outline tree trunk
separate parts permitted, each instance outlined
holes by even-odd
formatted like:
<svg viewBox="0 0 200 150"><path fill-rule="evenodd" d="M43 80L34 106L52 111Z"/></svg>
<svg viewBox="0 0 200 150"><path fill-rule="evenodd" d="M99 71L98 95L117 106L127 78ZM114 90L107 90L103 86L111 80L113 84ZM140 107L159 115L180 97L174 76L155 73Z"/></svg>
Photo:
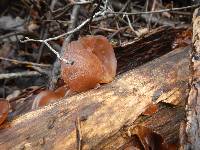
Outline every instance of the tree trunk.
<svg viewBox="0 0 200 150"><path fill-rule="evenodd" d="M190 86L191 88L189 94L188 101L186 107L187 122L186 125L186 135L187 139L185 142L184 150L185 149L199 150L200 148L200 136L199 131L200 125L199 127L200 121L200 106L199 108L200 100L200 93L199 95L200 89L200 62L199 64L200 56L200 29L200 18L199 13L200 13L199 9L196 9L193 16L193 47L191 61L191 80Z"/></svg>
<svg viewBox="0 0 200 150"><path fill-rule="evenodd" d="M189 53L190 47L175 50L151 62L118 76L112 83L101 86L99 89L94 89L87 92L76 95L34 111L18 117L10 123L10 127L2 129L0 132L0 149L21 149L25 148L40 149L62 149L73 150L82 147L82 149L115 149L120 147L127 143L127 139L123 138L121 129L126 125L131 125L149 105L163 101L167 103L179 104L184 102L187 94L189 71ZM159 118L159 113L157 113L159 119L162 119L156 124L161 126L162 122L174 121L176 125L169 123L163 124L161 128L154 126L160 133L168 135L167 132L177 131L180 122L184 117L184 109L175 109L172 114L160 113L164 116ZM147 121L142 123L154 125ZM179 136L173 134L170 136Z"/></svg>

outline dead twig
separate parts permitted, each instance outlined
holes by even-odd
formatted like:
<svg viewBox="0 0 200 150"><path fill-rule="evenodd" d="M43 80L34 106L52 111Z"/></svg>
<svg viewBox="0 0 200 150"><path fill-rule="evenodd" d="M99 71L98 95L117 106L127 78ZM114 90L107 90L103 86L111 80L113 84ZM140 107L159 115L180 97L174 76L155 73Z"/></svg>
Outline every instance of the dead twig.
<svg viewBox="0 0 200 150"><path fill-rule="evenodd" d="M60 69L60 64L59 59L56 59L55 64L54 62L53 68L49 82L49 87L50 89L54 89L55 85L56 84L59 77ZM72 11L71 17L70 21L71 19L71 23L68 29L68 31L73 30L76 26L79 13L80 7L80 5L75 5ZM73 36L73 33L71 34L66 38L65 38L60 54L61 58L62 57L65 51L65 49L68 44L71 40Z"/></svg>
<svg viewBox="0 0 200 150"><path fill-rule="evenodd" d="M98 0L98 4L97 5L93 11L90 18L89 23L90 25L93 19L95 14L100 7L100 6L102 2L102 0Z"/></svg>
<svg viewBox="0 0 200 150"><path fill-rule="evenodd" d="M174 27L175 25L179 23L179 22L171 20L164 18L158 18L154 16L152 16L151 21L153 23L157 23L161 25L172 26ZM131 10L132 14L137 14L147 22L148 22L149 18L149 15L143 14L138 14L142 12L140 11L142 10L136 9L133 7L134 5L133 6L131 2ZM117 9L121 9L125 6L121 3L116 3L114 0L112 3L114 7L119 8ZM120 14L120 13L118 14L106 14L108 15L112 15L119 16ZM128 25L129 24L123 21L125 20L122 20L122 21ZM133 18L134 15L132 15ZM122 11L121 13L123 13Z"/></svg>
<svg viewBox="0 0 200 150"><path fill-rule="evenodd" d="M21 39L20 42L23 43L24 43L32 41L33 42L37 42L44 43L57 57L59 59L67 64L73 64L73 61L69 60L67 60L61 57L58 52L54 49L53 48L47 41L48 40L40 40L30 39L27 37L24 38L27 40L22 41Z"/></svg>
<svg viewBox="0 0 200 150"><path fill-rule="evenodd" d="M5 79L11 79L23 77L27 77L40 76L41 74L39 72L35 71L26 71L22 72L10 73L0 74L0 80Z"/></svg>
<svg viewBox="0 0 200 150"><path fill-rule="evenodd" d="M82 22L79 26L75 28L77 20L77 11L80 6L79 5L75 5L72 13L71 20L72 23L70 27L69 28L70 31L66 32L68 33L64 33L55 37L50 38L41 40L31 39L27 37L25 37L25 40L21 41L22 43L31 42L38 42L43 43L56 55L58 59L66 63L67 64L73 64L73 60L67 60L63 58L62 59L62 54L64 51L65 45L70 42L71 38L71 35L78 31L83 27L90 22L91 18L89 18ZM63 46L63 47L60 54L54 49L53 48L48 42L52 41L53 40L57 40L62 37L65 37L68 36L65 40ZM53 71L52 76L53 76L50 83L51 83L50 86L51 89L54 88L54 87L52 83L56 83L58 77L55 77L54 73L55 74L59 73L60 63L61 62L57 61L54 64ZM114 16L115 15L111 15L113 14L106 16L104 15L106 10L103 9L98 12L94 13L92 22L95 21L102 20L106 18ZM57 68L59 69L54 69Z"/></svg>
<svg viewBox="0 0 200 150"><path fill-rule="evenodd" d="M109 32L117 32L119 30L114 29L101 27L95 26L89 26L92 28L101 30Z"/></svg>
<svg viewBox="0 0 200 150"><path fill-rule="evenodd" d="M200 6L200 4L196 5L188 6L184 7L176 8L165 9L152 11L138 12L130 12L132 13L125 12L119 12L107 11L104 13L109 14L114 14L129 15L134 15L149 14L160 13L164 12L168 12L180 10L187 9L196 8Z"/></svg>
<svg viewBox="0 0 200 150"><path fill-rule="evenodd" d="M149 18L147 26L147 27L150 31L151 26L151 22L153 15L154 14L150 14L150 16L148 16ZM156 0L154 0L152 6L151 11L154 11L156 6ZM148 7L148 6L147 5L147 7Z"/></svg>
<svg viewBox="0 0 200 150"><path fill-rule="evenodd" d="M79 5L90 4L94 2L92 1L81 1L79 2L73 2L72 5Z"/></svg>
<svg viewBox="0 0 200 150"><path fill-rule="evenodd" d="M41 35L42 38L40 39L46 39L48 36L48 30L50 26L50 24L47 24L46 28L42 28ZM47 20L52 18L52 16L51 12L52 12L57 1L58 0L52 0L50 8L50 11L47 17ZM45 43L43 43L40 45L39 52L37 59L37 63L39 63L42 55L43 53Z"/></svg>
<svg viewBox="0 0 200 150"><path fill-rule="evenodd" d="M75 122L76 130L76 136L77 146L77 150L82 150L82 139L81 126L80 119L78 116Z"/></svg>
<svg viewBox="0 0 200 150"><path fill-rule="evenodd" d="M0 36L0 40L1 40L14 36L25 35L29 34L32 35L34 34L30 32L20 31L13 31L15 32L8 33Z"/></svg>
<svg viewBox="0 0 200 150"><path fill-rule="evenodd" d="M21 42L23 42L23 43L32 41L37 42L42 42L40 43L45 42L43 43L47 42L60 39L61 38L67 36L76 32L83 28L88 22L89 24L90 18L87 19L81 23L81 24L72 30L71 30L66 33L64 33L60 35L50 38L43 40L29 39L31 38L25 37L25 40L22 41L22 39ZM94 22L103 20L110 17L114 17L114 15L110 14L112 15L106 15L105 17L104 13L106 12L98 11L100 12L95 13L94 17L93 17L94 19L93 20ZM98 16L100 15L100 17L96 17Z"/></svg>
<svg viewBox="0 0 200 150"><path fill-rule="evenodd" d="M46 43L50 41L57 40L61 38L69 35L79 31L81 29L88 23L89 23L90 19L89 17L88 19L87 19L84 21L78 26L72 30L57 36L43 40L29 39L31 38L25 37L25 40L21 40L22 43L31 42L39 42L43 43L43 42L45 43L46 41ZM102 15L102 16L94 18L95 16L101 15L102 14L101 10L100 12L97 12L93 18L92 22L96 22L112 17L116 16L112 14L108 15Z"/></svg>
<svg viewBox="0 0 200 150"><path fill-rule="evenodd" d="M0 57L0 60L8 61L13 63L16 64L30 65L33 66L45 67L49 67L48 68L52 66L48 64L42 64L36 63L25 61L21 61L13 59L6 58L2 57Z"/></svg>

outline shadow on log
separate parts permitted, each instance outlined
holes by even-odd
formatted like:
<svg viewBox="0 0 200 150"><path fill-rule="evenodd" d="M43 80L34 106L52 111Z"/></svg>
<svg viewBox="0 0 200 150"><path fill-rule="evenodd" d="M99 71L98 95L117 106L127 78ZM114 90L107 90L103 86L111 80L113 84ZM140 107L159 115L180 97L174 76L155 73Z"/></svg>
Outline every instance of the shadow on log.
<svg viewBox="0 0 200 150"><path fill-rule="evenodd" d="M45 149L61 149L74 150L77 146L76 132L77 128L76 124L77 118L80 118L80 129L83 149L115 149L120 147L127 143L127 139L122 140L122 136L116 138L121 139L118 143L116 140L111 140L107 143L108 139L112 139L113 136L122 132L121 129L126 125L131 125L152 102L157 103L163 101L167 103L179 104L184 103L187 93L187 88L189 68L189 53L190 47L177 49L151 62L118 76L112 83L102 86L98 89L96 89L70 97L61 101L18 117L10 123L10 127L2 129L0 132L0 149L13 149L22 148ZM171 125L159 130L166 134L162 129L177 127L179 122L176 122L177 126L171 126ZM180 115L179 121L182 119L182 115Z"/></svg>

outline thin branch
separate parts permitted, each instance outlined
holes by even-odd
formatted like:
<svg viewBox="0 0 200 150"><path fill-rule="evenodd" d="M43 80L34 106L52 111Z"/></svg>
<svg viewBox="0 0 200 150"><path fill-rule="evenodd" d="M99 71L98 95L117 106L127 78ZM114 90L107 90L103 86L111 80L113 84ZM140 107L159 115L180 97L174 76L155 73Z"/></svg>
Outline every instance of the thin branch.
<svg viewBox="0 0 200 150"><path fill-rule="evenodd" d="M50 78L49 79L49 89L54 89L59 77L60 71L60 63L58 59L57 58L53 65L53 67ZM68 28L68 31L70 31L77 27L76 26L78 21L78 17L80 9L80 5L74 5L73 8L70 19L70 23L71 22ZM66 51L66 48L68 44L71 40L73 36L73 34L69 34L71 35L67 36L64 41L61 49L60 54L61 58L63 56L65 51Z"/></svg>
<svg viewBox="0 0 200 150"><path fill-rule="evenodd" d="M77 150L82 150L82 139L81 126L80 119L78 116L75 122L76 130L76 138L77 146Z"/></svg>
<svg viewBox="0 0 200 150"><path fill-rule="evenodd" d="M101 1L103 0L98 0L98 3L96 7L93 11L90 18L89 23L90 25L93 19L95 14L99 8L101 4Z"/></svg>
<svg viewBox="0 0 200 150"><path fill-rule="evenodd" d="M68 31L70 31L76 28L77 23L78 21L78 17L80 9L80 6L79 5L75 5L73 8L70 18L70 21L71 23L68 28ZM65 46L66 47L71 40L73 36L73 33L71 34L66 38L65 39L63 45L62 44L61 55L64 53Z"/></svg>
<svg viewBox="0 0 200 150"><path fill-rule="evenodd" d="M79 25L79 26L72 30L66 33L64 33L55 37L49 38L44 40L40 40L30 39L28 37L24 37L27 39L22 41L21 42L23 43L33 41L38 42L42 42L40 43L44 42L48 42L53 40L57 40L62 37L67 36L74 33L78 31L88 23L89 23L90 19L89 17L88 19L87 19ZM94 16L95 17L102 14L104 12L99 11L101 12L97 12Z"/></svg>
<svg viewBox="0 0 200 150"><path fill-rule="evenodd" d="M56 9L58 10L53 10L52 13L56 13L60 11L62 11L68 9L69 5L71 7L74 5L80 5L91 4L94 2L92 1L82 1L80 2L76 2L70 3L70 4L65 6L61 8Z"/></svg>
<svg viewBox="0 0 200 150"><path fill-rule="evenodd" d="M50 44L45 41L44 40L45 45L56 55L58 59L61 59L59 60L66 62L64 63L72 65L74 62L69 60L67 60L61 57L58 52L53 49Z"/></svg>
<svg viewBox="0 0 200 150"><path fill-rule="evenodd" d="M74 33L78 31L87 24L90 20L91 19L88 19L86 20L79 25L79 26L72 30L66 33L64 33L58 36L52 38L46 39L47 43L48 41L57 40L62 37L67 36Z"/></svg>
<svg viewBox="0 0 200 150"><path fill-rule="evenodd" d="M151 27L151 22L153 15L154 14L149 14L151 15L147 17L149 17L147 27L149 31ZM154 11L155 9L156 4L156 0L154 0L152 6L151 11Z"/></svg>
<svg viewBox="0 0 200 150"><path fill-rule="evenodd" d="M15 32L8 33L0 36L0 40L2 40L6 38L8 38L12 36L23 35L27 34L31 34L33 33L29 33L24 31L13 31Z"/></svg>
<svg viewBox="0 0 200 150"><path fill-rule="evenodd" d="M48 29L50 28L50 24L48 24L47 23L46 28L42 28L41 33L41 37L39 38L44 39L48 38ZM52 0L51 3L50 7L49 10L50 8L48 15L47 14L47 19L51 19L52 17L52 13L51 13L54 9L55 5L57 2L57 0ZM37 63L39 63L44 50L44 47L45 43L43 43L40 45L39 52L37 59ZM44 23L42 23L43 25L44 27Z"/></svg>
<svg viewBox="0 0 200 150"><path fill-rule="evenodd" d="M53 49L49 43L48 44L47 40L40 40L30 39L27 37L24 38L27 40L22 40L24 41L20 40L21 43L32 42L38 42L43 43L56 55L58 59L66 63L67 64L68 64L72 65L73 63L73 61L69 60L67 60L61 57L57 51Z"/></svg>
<svg viewBox="0 0 200 150"><path fill-rule="evenodd" d="M77 27L71 30L66 33L64 33L55 37L50 38L42 40L31 39L27 37L25 37L25 40L21 41L22 43L29 42L39 42L44 44L57 56L59 60L63 61L67 64L71 64L72 66L73 62L74 61L64 59L63 57L62 59L62 52L60 55L56 50L55 51L52 47L48 42L54 40L58 40L59 38L68 36L68 37L64 39L66 39L70 38L71 34L72 34L78 31L82 28L87 24L90 22L91 18L88 18ZM110 14L112 15L109 15L105 16L105 11L107 10L100 10L100 11L95 13L93 17L94 18L93 21L103 20L104 19L115 15ZM64 46L65 44L67 42L64 42Z"/></svg>
<svg viewBox="0 0 200 150"><path fill-rule="evenodd" d="M82 1L78 2L74 2L71 4L75 5L79 5L90 4L94 2L92 1Z"/></svg>
<svg viewBox="0 0 200 150"><path fill-rule="evenodd" d="M25 77L40 76L41 74L39 72L35 71L26 71L22 72L10 73L0 74L0 80L5 79L10 79L24 77Z"/></svg>
<svg viewBox="0 0 200 150"><path fill-rule="evenodd" d="M29 65L43 67L51 67L51 65L47 64L42 64L36 63L25 61L21 61L13 59L6 58L2 57L0 57L0 60L8 61L16 64L20 64Z"/></svg>
<svg viewBox="0 0 200 150"><path fill-rule="evenodd" d="M137 35L139 38L139 33L136 31L134 29L132 25L128 15L125 15L127 19L129 26L133 33Z"/></svg>
<svg viewBox="0 0 200 150"><path fill-rule="evenodd" d="M110 28L106 28L97 26L89 26L92 28L102 30L109 32L117 32L118 30Z"/></svg>
<svg viewBox="0 0 200 150"><path fill-rule="evenodd" d="M195 5L183 7L177 8L165 9L153 11L139 12L137 12L133 13L135 12L130 13L126 12L115 12L107 11L104 13L109 14L114 14L129 15L134 15L147 14L160 13L165 12L176 11L185 9L196 8L200 6L200 4L196 5Z"/></svg>
<svg viewBox="0 0 200 150"><path fill-rule="evenodd" d="M72 66L73 62L74 61L67 60L61 57L58 52L54 50L48 42L54 40L58 40L59 38L67 36L72 34L78 31L88 23L90 22L90 18L89 18L84 21L84 22L74 29L66 33L64 33L55 37L50 38L42 40L31 39L27 37L25 37L25 40L19 40L23 43L30 42L38 42L43 43L57 56L60 60L65 62L67 64L71 64ZM104 12L100 11L96 13L95 13L94 17L96 17L96 16L104 14ZM100 18L103 19L105 18Z"/></svg>

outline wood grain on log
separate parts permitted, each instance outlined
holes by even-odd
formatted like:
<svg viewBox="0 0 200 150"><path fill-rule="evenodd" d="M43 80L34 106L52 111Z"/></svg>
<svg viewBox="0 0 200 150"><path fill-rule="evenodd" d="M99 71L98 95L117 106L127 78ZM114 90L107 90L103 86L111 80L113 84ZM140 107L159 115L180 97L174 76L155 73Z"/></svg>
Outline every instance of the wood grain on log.
<svg viewBox="0 0 200 150"><path fill-rule="evenodd" d="M157 103L164 100L165 102L182 103L187 95L187 87L189 67L189 59L188 61L190 47L175 50L164 56L142 66L118 76L112 83L102 86L98 89L96 89L70 97L61 101L32 112L26 114L17 118L10 123L10 127L0 130L0 149L18 149L22 148L45 149L76 149L76 128L75 123L78 116L80 119L80 127L83 146L82 149L98 149L105 146L104 141L116 134L121 132L121 128L126 124L133 123L138 117L152 102ZM122 141L119 141L121 145L117 145L115 141L112 141L107 149L112 149L124 144L126 144Z"/></svg>

